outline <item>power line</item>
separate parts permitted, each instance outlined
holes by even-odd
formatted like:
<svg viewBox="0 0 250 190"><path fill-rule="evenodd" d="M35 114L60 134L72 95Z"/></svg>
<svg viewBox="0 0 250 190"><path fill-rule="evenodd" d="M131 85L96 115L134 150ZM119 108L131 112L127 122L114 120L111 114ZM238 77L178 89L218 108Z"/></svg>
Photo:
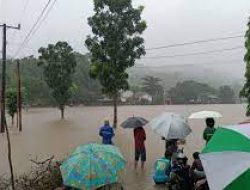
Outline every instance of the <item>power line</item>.
<svg viewBox="0 0 250 190"><path fill-rule="evenodd" d="M170 66L170 67L173 66L191 66L200 64L205 65L215 64L216 62L217 66L219 64L231 63L240 62L244 62L244 60L242 59L233 59L231 60L216 60L212 62L200 62L188 63L176 64L172 64L156 65L154 66L150 65L146 66L144 63L144 65L140 64L139 63L135 65L135 68L143 69L154 68L162 68Z"/></svg>
<svg viewBox="0 0 250 190"><path fill-rule="evenodd" d="M245 48L242 46L235 46L237 47L230 48L220 49L207 51L203 51L191 53L184 54L168 55L159 56L145 57L142 59L153 59L168 58L182 57L191 56L202 55L214 53L218 53L223 52L235 50Z"/></svg>
<svg viewBox="0 0 250 190"><path fill-rule="evenodd" d="M18 47L22 44L18 43L14 43L8 42L7 45L9 46L13 46L11 47L15 46L13 47ZM33 51L37 51L38 50L29 46L26 45L21 48L26 49L28 49ZM14 58L14 57L13 56L13 58Z"/></svg>
<svg viewBox="0 0 250 190"><path fill-rule="evenodd" d="M25 13L29 3L29 0L26 0L24 6L20 15L20 18L19 23L22 23ZM10 39L10 41L14 41L16 36L16 31L14 31Z"/></svg>
<svg viewBox="0 0 250 190"><path fill-rule="evenodd" d="M37 19L33 26L32 26L30 30L24 39L21 45L18 49L15 55L13 56L15 57L17 56L22 49L22 48L32 37L33 34L34 36L34 31L36 31L36 27L39 26L39 22L40 22L44 15L44 14L48 14L46 12L49 7L49 6L52 1L53 0L48 0L48 1L40 14Z"/></svg>
<svg viewBox="0 0 250 190"><path fill-rule="evenodd" d="M57 0L54 0L54 1L51 5L48 10L45 14L43 18L40 23L40 26L39 24L35 30L34 30L33 34L35 34L39 29L44 22L47 18L49 14L53 8Z"/></svg>
<svg viewBox="0 0 250 190"><path fill-rule="evenodd" d="M223 41L231 39L240 38L244 37L244 35L239 35L235 36L231 36L218 38L214 38L202 40L195 41L189 42L179 43L171 44L163 46L156 47L150 48L145 49L148 51L152 50L165 49L177 47L190 45L199 44L212 42Z"/></svg>

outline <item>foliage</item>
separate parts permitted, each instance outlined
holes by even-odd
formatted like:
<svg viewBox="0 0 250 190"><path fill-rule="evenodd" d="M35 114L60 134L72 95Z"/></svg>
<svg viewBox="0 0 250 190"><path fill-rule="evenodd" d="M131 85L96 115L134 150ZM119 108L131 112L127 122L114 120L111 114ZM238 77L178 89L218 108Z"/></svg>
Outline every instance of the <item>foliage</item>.
<svg viewBox="0 0 250 190"><path fill-rule="evenodd" d="M64 108L71 96L70 88L72 87L73 81L73 74L75 73L76 61L72 48L65 42L58 42L54 45L50 43L47 48L40 48L39 51L40 54L39 59L41 61L38 65L43 67L43 71L46 82L52 91L52 95L57 103L57 105L61 111L61 117L64 118Z"/></svg>
<svg viewBox="0 0 250 190"><path fill-rule="evenodd" d="M26 90L27 98L25 101L26 104L37 105L45 105L50 104L51 106L54 102L53 98L51 98L50 94L50 90L44 79L43 72L43 68L41 67L37 67L38 61L37 59L31 56L32 57L27 57L22 59L21 62L21 77L22 85ZM16 85L16 82L13 83L9 85Z"/></svg>
<svg viewBox="0 0 250 190"><path fill-rule="evenodd" d="M14 121L13 122L14 117L17 112L17 93L16 89L14 89L10 88L12 89L7 89L6 92L6 106L8 114L11 116L12 120L12 125Z"/></svg>
<svg viewBox="0 0 250 190"><path fill-rule="evenodd" d="M39 60L32 56L26 57L20 60L21 64L21 77L23 98L23 103L27 105L36 106L53 106L57 104L50 94L50 89L44 80L43 69L42 67L37 67ZM83 55L79 53L74 53L77 63L76 67L76 71L73 77L73 85L78 89L74 88L74 93L71 98L69 102L76 104L89 104L91 103L96 104L98 99L101 97L101 88L100 84L96 81L90 78L89 73L90 63L88 59L88 55ZM7 75L7 84L8 88L16 88L17 83L16 78L16 62L13 60L8 60ZM70 88L72 94L72 88Z"/></svg>
<svg viewBox="0 0 250 190"><path fill-rule="evenodd" d="M203 103L198 101L205 95L216 95L216 90L208 85L190 80L190 81L179 82L176 86L171 88L168 92L168 93L171 98L173 103L181 104L198 103Z"/></svg>
<svg viewBox="0 0 250 190"><path fill-rule="evenodd" d="M72 101L73 102L77 104L81 103L88 104L95 103L101 96L101 86L98 81L95 80L90 77L89 73L90 67L89 56L87 55L82 55L78 53L75 53L75 55L77 62L76 72L74 76L74 81L75 83L78 88L76 92L71 99Z"/></svg>
<svg viewBox="0 0 250 190"><path fill-rule="evenodd" d="M126 71L127 68L134 66L135 60L138 59L145 54L144 39L140 36L146 28L146 23L141 18L141 14L143 10L143 7L133 8L131 0L113 1L115 0L94 0L94 15L87 20L92 29L94 36L88 36L85 43L91 54L91 61L90 76L95 79L99 80L102 87L102 92L114 98L114 127L116 127L116 106L118 93L119 91L128 89L128 74Z"/></svg>
<svg viewBox="0 0 250 190"><path fill-rule="evenodd" d="M249 17L249 21L247 25L248 26L248 30L246 31L245 38L245 43L246 53L244 59L244 60L246 64L246 68L245 77L246 79L245 84L240 94L241 96L246 98L248 102L248 104L246 114L248 117L250 114L250 19Z"/></svg>
<svg viewBox="0 0 250 190"><path fill-rule="evenodd" d="M141 89L142 88L138 85L133 85L135 84L131 85L130 83L129 87L130 85L130 90L135 93L135 92L139 92Z"/></svg>
<svg viewBox="0 0 250 190"><path fill-rule="evenodd" d="M220 99L221 100L220 103L234 103L234 91L230 86L226 85L225 86L221 86L218 91L218 96Z"/></svg>
<svg viewBox="0 0 250 190"><path fill-rule="evenodd" d="M153 99L153 104L162 103L164 92L163 86L161 84L162 80L159 78L151 76L147 76L143 78L142 89L144 91L151 95Z"/></svg>
<svg viewBox="0 0 250 190"><path fill-rule="evenodd" d="M60 169L61 162L59 161L54 160L54 159L53 155L52 157L47 159L43 161L31 160L33 164L31 170L29 174L24 174L18 177L15 185L17 190L38 190L51 189L55 189L58 187L62 186L62 179ZM11 185L9 180L8 179L8 178L2 176L1 178L0 176L0 189L4 189L6 190L11 189Z"/></svg>

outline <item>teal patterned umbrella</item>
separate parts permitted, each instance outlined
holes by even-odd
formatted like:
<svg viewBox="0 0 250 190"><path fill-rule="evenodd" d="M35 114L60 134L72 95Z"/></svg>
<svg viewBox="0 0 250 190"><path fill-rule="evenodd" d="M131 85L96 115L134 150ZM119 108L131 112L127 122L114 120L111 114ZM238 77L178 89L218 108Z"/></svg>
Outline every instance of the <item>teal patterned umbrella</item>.
<svg viewBox="0 0 250 190"><path fill-rule="evenodd" d="M125 161L121 153L117 147L110 145L102 145L93 143L91 144L83 145L76 148L76 149L71 155L68 159L63 162L60 168L62 174L64 185L80 189L87 190L92 190L107 184L111 184L117 182L118 178L118 174L125 166Z"/></svg>

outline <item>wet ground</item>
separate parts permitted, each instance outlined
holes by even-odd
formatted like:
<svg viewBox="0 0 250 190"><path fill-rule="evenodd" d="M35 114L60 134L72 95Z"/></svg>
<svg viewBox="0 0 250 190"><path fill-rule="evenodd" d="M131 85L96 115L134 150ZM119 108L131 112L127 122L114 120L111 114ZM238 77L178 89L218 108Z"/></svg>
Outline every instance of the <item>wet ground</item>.
<svg viewBox="0 0 250 190"><path fill-rule="evenodd" d="M30 165L29 159L38 157L38 159L47 158L54 154L58 159L63 158L73 150L78 145L89 142L100 142L98 135L98 130L104 119L109 118L112 122L112 107L77 107L75 108L66 108L66 120L60 120L60 114L58 110L54 108L41 108L31 109L27 112L23 112L23 133L18 133L14 125L11 130L11 135L13 154L13 160L15 173L18 174L29 171ZM164 143L159 136L154 134L146 126L147 139L146 143L147 155L147 160L145 172L139 171L134 171L133 166L134 151L133 130L125 130L118 127L114 142L121 150L127 161L127 164L123 180L128 190L163 190L167 187L155 187L152 181L152 167L155 159L162 156L164 152ZM194 111L209 110L213 110L221 112L224 117L219 120L219 124L229 124L236 123L245 119L245 105L183 105L179 106L121 106L118 111L119 115L119 122L121 122L130 116L139 115L149 120L161 113L165 111L178 113L187 116ZM190 120L189 122L194 132L188 138L184 150L187 155L191 158L192 152L201 150L204 144L201 134L204 128L204 123L200 120ZM0 134L0 174L8 173L7 151L6 138L4 134Z"/></svg>

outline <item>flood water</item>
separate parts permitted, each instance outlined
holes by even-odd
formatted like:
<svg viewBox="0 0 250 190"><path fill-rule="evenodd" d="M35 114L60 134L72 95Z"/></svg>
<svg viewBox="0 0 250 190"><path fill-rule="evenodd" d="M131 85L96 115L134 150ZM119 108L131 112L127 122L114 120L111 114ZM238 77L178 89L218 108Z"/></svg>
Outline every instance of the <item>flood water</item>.
<svg viewBox="0 0 250 190"><path fill-rule="evenodd" d="M73 150L77 146L84 143L93 142L100 142L98 135L98 130L104 119L109 118L112 122L112 107L78 107L76 108L66 108L66 120L60 120L60 112L55 108L37 108L31 109L27 112L23 112L23 132L19 133L13 126L11 130L12 153L14 168L16 175L29 171L31 164L29 160L37 157L39 159L47 158L54 154L59 159L63 158ZM138 170L136 173L133 169L134 149L133 130L125 130L118 127L114 141L115 145L119 147L127 161L125 173L123 180L128 190L156 190L164 189L164 187L155 187L152 181L152 167L155 159L162 156L164 152L164 143L159 136L154 134L146 126L147 139L146 143L147 155L147 160L145 172ZM128 117L133 115L145 117L149 120L163 112L175 112L186 116L195 111L210 110L219 111L224 116L217 122L220 124L230 124L245 120L245 105L182 105L180 106L122 106L118 108L119 120L120 123ZM184 148L185 153L191 158L192 152L201 150L204 145L202 138L202 132L204 128L204 121L200 120L190 120L189 123L193 130L192 134L188 136L186 144ZM7 151L6 134L0 134L0 174L8 173Z"/></svg>

